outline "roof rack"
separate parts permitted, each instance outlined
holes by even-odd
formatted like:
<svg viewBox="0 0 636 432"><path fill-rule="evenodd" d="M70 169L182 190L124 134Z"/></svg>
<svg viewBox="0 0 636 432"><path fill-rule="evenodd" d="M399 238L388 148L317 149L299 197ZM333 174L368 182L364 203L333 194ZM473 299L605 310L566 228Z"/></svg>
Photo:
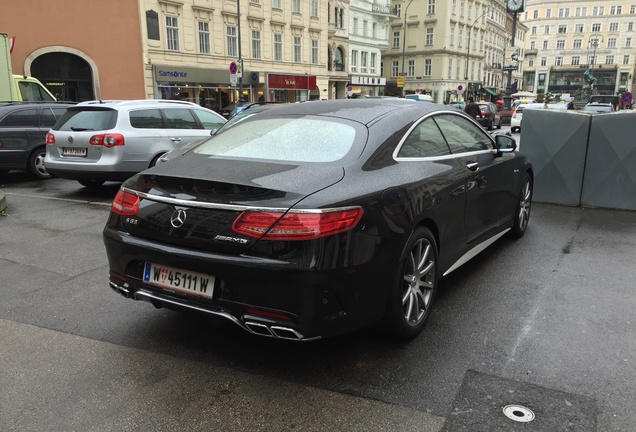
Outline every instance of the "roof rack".
<svg viewBox="0 0 636 432"><path fill-rule="evenodd" d="M181 105L200 106L192 102L179 100L155 99L137 99L133 100L99 100L85 101L80 103L83 105L90 105L107 104L129 105L145 103L157 103L172 104Z"/></svg>

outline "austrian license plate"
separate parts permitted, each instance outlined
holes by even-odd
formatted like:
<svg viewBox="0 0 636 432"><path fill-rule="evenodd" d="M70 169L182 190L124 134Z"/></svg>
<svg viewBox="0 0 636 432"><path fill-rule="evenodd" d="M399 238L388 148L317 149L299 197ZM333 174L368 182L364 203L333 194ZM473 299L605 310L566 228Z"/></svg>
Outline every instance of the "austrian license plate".
<svg viewBox="0 0 636 432"><path fill-rule="evenodd" d="M87 148L81 148L71 147L69 148L62 148L62 155L65 156L82 157L86 157L87 155Z"/></svg>
<svg viewBox="0 0 636 432"><path fill-rule="evenodd" d="M168 267L146 262L143 275L143 281L153 285L184 293L211 299L213 295L214 276Z"/></svg>

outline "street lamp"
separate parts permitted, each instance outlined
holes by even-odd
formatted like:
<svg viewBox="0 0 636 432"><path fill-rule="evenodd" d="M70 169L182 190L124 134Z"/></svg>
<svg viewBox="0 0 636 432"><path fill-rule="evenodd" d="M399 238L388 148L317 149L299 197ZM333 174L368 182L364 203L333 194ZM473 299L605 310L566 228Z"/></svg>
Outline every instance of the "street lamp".
<svg viewBox="0 0 636 432"><path fill-rule="evenodd" d="M413 1L414 0L410 0L404 11L404 28L403 42L402 57L402 68L401 75L404 81L405 73L405 55L406 39L407 29L406 25L407 17L407 12L409 7ZM402 96L406 95L405 94L405 91L404 82L403 83L402 92Z"/></svg>
<svg viewBox="0 0 636 432"><path fill-rule="evenodd" d="M470 51L471 33L473 27L479 19L483 17L489 11L485 11L476 18L468 28L468 42L466 60L465 73L466 87L464 90L464 100L466 101L466 97L468 93L469 75L468 76L469 62Z"/></svg>

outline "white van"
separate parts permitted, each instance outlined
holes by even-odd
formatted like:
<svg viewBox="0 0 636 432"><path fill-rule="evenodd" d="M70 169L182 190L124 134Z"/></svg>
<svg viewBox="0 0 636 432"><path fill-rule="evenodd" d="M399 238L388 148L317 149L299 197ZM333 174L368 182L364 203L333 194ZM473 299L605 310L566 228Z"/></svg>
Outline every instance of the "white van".
<svg viewBox="0 0 636 432"><path fill-rule="evenodd" d="M418 101L427 102L433 102L433 98L429 95L425 94L409 94L405 96L405 99L409 99Z"/></svg>

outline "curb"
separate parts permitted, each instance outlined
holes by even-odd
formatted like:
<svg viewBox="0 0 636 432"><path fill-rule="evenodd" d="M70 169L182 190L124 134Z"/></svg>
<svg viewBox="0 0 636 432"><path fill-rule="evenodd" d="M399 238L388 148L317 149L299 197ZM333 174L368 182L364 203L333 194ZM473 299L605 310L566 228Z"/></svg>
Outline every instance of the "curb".
<svg viewBox="0 0 636 432"><path fill-rule="evenodd" d="M0 211L4 211L6 208L6 197L3 191L0 190Z"/></svg>

